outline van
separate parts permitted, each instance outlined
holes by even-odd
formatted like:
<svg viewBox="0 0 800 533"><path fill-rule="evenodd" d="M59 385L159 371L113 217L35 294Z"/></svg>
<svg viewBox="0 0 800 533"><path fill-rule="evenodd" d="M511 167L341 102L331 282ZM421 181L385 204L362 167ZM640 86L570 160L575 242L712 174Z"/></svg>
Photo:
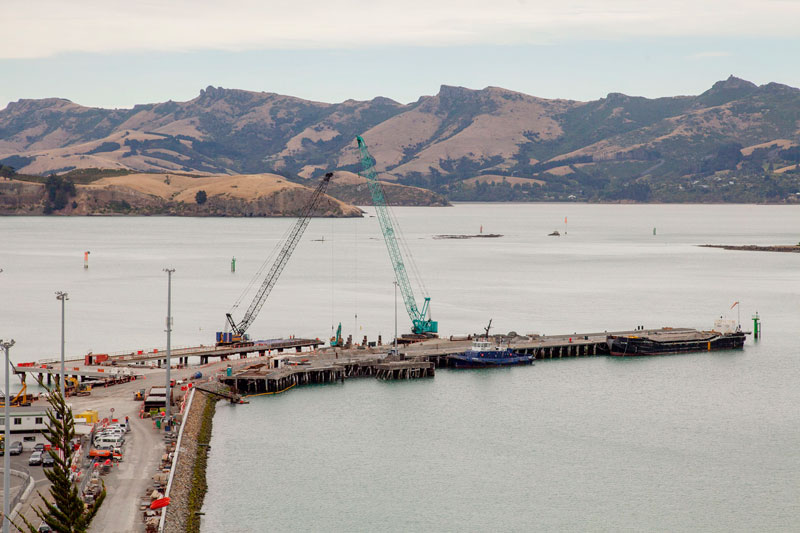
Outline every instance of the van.
<svg viewBox="0 0 800 533"><path fill-rule="evenodd" d="M113 447L122 445L123 441L122 437L113 436L109 435L99 435L95 437L95 438L93 443L95 447L102 446L106 446Z"/></svg>

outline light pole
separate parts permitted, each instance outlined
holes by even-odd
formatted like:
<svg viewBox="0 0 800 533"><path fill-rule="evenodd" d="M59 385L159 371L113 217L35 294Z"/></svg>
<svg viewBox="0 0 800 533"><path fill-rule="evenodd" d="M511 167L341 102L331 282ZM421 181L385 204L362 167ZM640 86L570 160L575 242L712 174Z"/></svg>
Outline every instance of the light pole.
<svg viewBox="0 0 800 533"><path fill-rule="evenodd" d="M10 523L9 515L10 493L10 452L9 448L10 430L10 416L9 407L11 396L9 392L9 377L10 371L9 350L16 342L12 339L6 342L0 339L0 346L4 350L5 356L5 365L4 369L5 373L4 422L4 440L3 481L4 485L3 500L3 533L9 533Z"/></svg>
<svg viewBox="0 0 800 533"><path fill-rule="evenodd" d="M397 281L393 281L395 289L394 294L395 311L394 320L394 352L397 356L397 291L398 285Z"/></svg>
<svg viewBox="0 0 800 533"><path fill-rule="evenodd" d="M59 378L61 397L65 398L65 353L65 301L68 300L68 293L61 291L55 292L57 300L61 301L62 312L61 315L61 356L60 379Z"/></svg>
<svg viewBox="0 0 800 533"><path fill-rule="evenodd" d="M171 414L171 380L170 376L171 358L171 332L172 328L171 305L171 277L175 270L174 268L172 269L167 268L163 270L168 274L168 302L166 323L167 341L166 381L166 397L165 422L168 426Z"/></svg>

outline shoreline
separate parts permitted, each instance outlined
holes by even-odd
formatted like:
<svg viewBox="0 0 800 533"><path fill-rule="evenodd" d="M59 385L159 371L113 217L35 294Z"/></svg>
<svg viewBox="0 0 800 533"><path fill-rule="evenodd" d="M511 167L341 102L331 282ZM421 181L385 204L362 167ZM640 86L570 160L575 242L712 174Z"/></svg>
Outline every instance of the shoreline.
<svg viewBox="0 0 800 533"><path fill-rule="evenodd" d="M170 505L167 507L163 532L200 532L201 517L197 513L201 511L207 490L206 467L217 399L197 390L194 401L184 420L183 438L170 493Z"/></svg>
<svg viewBox="0 0 800 533"><path fill-rule="evenodd" d="M800 253L800 245L770 245L766 246L756 245L724 245L702 244L704 245L697 245L701 247L722 249L726 250L743 251L770 252L796 253Z"/></svg>

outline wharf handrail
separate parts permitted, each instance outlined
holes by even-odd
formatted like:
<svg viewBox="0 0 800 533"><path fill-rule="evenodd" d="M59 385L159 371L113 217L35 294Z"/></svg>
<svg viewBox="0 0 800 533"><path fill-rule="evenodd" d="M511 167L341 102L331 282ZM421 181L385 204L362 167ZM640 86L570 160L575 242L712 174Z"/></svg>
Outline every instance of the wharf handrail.
<svg viewBox="0 0 800 533"><path fill-rule="evenodd" d="M196 389L193 387L191 390L190 397L182 418L181 426L175 448L175 452L173 457L168 480L165 492L163 497L169 497L170 492L175 472L177 468L183 434L195 394ZM165 520L168 508L169 507L165 507L162 512L159 522L158 532L163 533L165 524Z"/></svg>
<svg viewBox="0 0 800 533"><path fill-rule="evenodd" d="M199 346L184 346L176 347L171 349L171 356L177 356L205 352L228 351L237 349L237 347L224 345L220 346L212 345L201 345ZM136 359L137 357L161 355L162 351L166 356L166 348L160 347L147 350L142 350L142 354L135 353L139 350L132 351L127 350L97 354L90 355L107 355L111 359L121 360ZM290 346L297 344L295 341L315 341L318 339L304 339L269 339L266 341L275 341L286 340L285 345ZM60 363L60 357L35 360L35 364L43 364ZM84 360L86 354L82 356L65 358L65 363L72 363ZM269 344L257 342L251 346L246 348L256 348L263 347L270 350ZM276 342L274 348L282 348Z"/></svg>
<svg viewBox="0 0 800 533"><path fill-rule="evenodd" d="M118 358L131 355L136 356L138 350L123 350L123 351L86 354L85 355L65 358L65 363L70 362L83 361L86 355L107 355L111 358ZM186 346L176 347L171 349L172 355L197 352L198 351L208 351L216 348L213 346L204 346ZM38 364L61 363L60 355L59 357L40 359L35 362ZM166 356L166 348L157 347L146 351L142 350L142 355L154 355L163 351Z"/></svg>

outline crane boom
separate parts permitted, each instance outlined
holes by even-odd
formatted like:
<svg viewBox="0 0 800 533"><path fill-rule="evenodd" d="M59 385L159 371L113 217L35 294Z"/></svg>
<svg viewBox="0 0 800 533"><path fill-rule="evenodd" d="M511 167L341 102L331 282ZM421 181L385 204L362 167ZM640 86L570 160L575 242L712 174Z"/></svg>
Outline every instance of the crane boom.
<svg viewBox="0 0 800 533"><path fill-rule="evenodd" d="M401 291L407 312L412 322L412 331L416 334L438 333L438 323L428 317L429 312L430 298L425 296L421 311L417 305L398 243L394 226L390 217L382 184L378 181L374 166L376 161L370 154L362 137L357 136L362 168L361 174L367 181L378 216L379 221L398 285Z"/></svg>
<svg viewBox="0 0 800 533"><path fill-rule="evenodd" d="M230 313L225 314L235 337L241 338L258 315L272 289L276 283L310 221L311 216L319 203L320 199L327 189L333 173L327 173L315 190L285 241L267 275L243 317L238 324L234 321Z"/></svg>

